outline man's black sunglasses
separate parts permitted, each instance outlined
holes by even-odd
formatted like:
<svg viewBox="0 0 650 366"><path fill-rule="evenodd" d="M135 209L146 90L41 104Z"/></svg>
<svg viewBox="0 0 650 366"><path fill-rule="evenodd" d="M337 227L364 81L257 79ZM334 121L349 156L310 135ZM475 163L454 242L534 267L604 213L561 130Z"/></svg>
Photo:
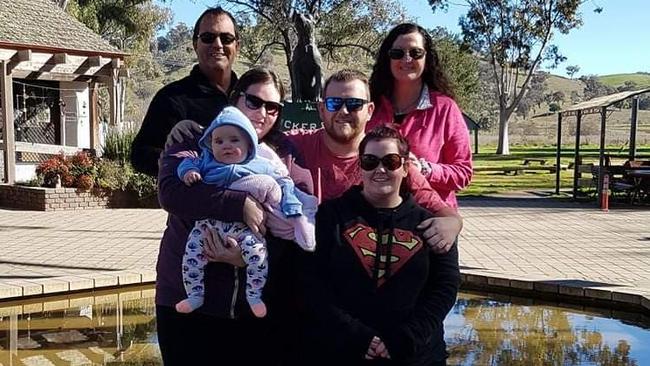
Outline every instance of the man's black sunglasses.
<svg viewBox="0 0 650 366"><path fill-rule="evenodd" d="M256 96L242 92L241 91L240 95L245 97L245 104L248 108L253 110L257 110L264 107L269 115L278 115L282 111L283 105L282 103L274 102L270 101L266 101Z"/></svg>
<svg viewBox="0 0 650 366"><path fill-rule="evenodd" d="M403 50L404 49L393 48L388 51L388 54L391 59L396 60L400 60L406 55L407 51ZM425 56L426 52L424 49L420 48L414 48L409 50L408 49L408 53L411 58L415 60L420 59Z"/></svg>
<svg viewBox="0 0 650 366"><path fill-rule="evenodd" d="M221 33L205 32L198 35L198 37L202 42L206 44L213 44L218 37L223 45L229 45L236 41L236 37L232 34L228 33Z"/></svg>
<svg viewBox="0 0 650 366"><path fill-rule="evenodd" d="M358 98L350 98L330 97L326 97L324 100L326 108L329 112L335 112L340 110L344 104L348 112L354 112L362 109L363 105L368 103L368 101L364 99Z"/></svg>
<svg viewBox="0 0 650 366"><path fill-rule="evenodd" d="M377 168L381 162L384 168L390 171L394 171L399 168L403 165L404 158L400 155L395 153L391 153L384 156L380 158L377 156L370 154L362 154L359 160L361 169L367 171L371 171Z"/></svg>

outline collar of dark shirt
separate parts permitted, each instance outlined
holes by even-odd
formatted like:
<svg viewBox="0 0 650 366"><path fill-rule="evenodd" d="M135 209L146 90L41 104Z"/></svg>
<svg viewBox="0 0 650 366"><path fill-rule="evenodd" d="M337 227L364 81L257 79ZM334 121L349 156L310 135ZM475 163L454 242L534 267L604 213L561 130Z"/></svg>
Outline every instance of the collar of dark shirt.
<svg viewBox="0 0 650 366"><path fill-rule="evenodd" d="M197 63L192 69L190 73L190 77L195 80L200 87L205 90L217 93L221 93L223 92L211 85L208 79L201 71ZM231 81L227 91L226 96L228 95L236 83L238 78L234 71L231 71Z"/></svg>

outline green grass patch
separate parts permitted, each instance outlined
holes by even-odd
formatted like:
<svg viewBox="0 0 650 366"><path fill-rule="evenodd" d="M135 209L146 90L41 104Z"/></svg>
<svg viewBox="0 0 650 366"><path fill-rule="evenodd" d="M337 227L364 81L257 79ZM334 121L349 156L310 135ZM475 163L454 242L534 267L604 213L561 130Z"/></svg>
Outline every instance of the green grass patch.
<svg viewBox="0 0 650 366"><path fill-rule="evenodd" d="M599 81L611 87L615 87L623 85L626 81L630 81L634 82L641 88L650 87L650 74L632 73L628 74L618 74L606 75L598 77Z"/></svg>
<svg viewBox="0 0 650 366"><path fill-rule="evenodd" d="M472 182L469 187L460 192L459 196L475 196L516 191L539 190L551 190L555 188L556 173L544 171L529 171L516 175L512 173L479 171L474 174ZM479 167L523 167L524 160L528 158L546 159L545 166L554 166L556 161L556 148L552 146L511 146L511 155L499 155L492 153L473 154L474 166ZM596 145L585 145L580 148L583 163L598 163L599 149ZM620 146L607 146L606 152L616 157L611 163L616 165L621 164L626 160L627 150L620 152ZM565 145L561 151L561 166L567 166L574 162L573 152L574 146ZM567 169L560 172L561 188L571 188L573 183L573 169ZM637 149L637 154L645 156L644 159L650 159L650 146L642 146ZM531 162L531 166L540 166L540 162ZM489 151L490 147L482 147L482 151ZM589 178L590 174L584 174L583 178Z"/></svg>
<svg viewBox="0 0 650 366"><path fill-rule="evenodd" d="M555 173L535 172L528 172L524 174L516 175L508 175L503 173L487 172L479 172L474 174L472 182L469 186L458 194L461 196L475 196L516 191L535 190L554 190L556 177ZM566 188L572 186L572 181L573 171L561 171L560 177L561 181L561 187Z"/></svg>

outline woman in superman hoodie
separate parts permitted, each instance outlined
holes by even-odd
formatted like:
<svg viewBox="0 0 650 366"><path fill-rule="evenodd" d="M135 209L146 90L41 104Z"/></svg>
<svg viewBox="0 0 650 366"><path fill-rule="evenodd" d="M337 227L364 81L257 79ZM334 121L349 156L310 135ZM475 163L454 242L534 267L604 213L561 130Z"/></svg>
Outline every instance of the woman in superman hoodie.
<svg viewBox="0 0 650 366"><path fill-rule="evenodd" d="M430 250L416 229L417 224L433 215L415 203L410 194L404 192L400 205L389 209L379 209L370 204L363 195L361 186L354 186L339 198L322 203L317 214L316 235L318 246L315 253L304 254L304 288L308 322L303 341L304 363L324 365L445 365L447 356L443 333L443 320L454 305L460 282L457 245L445 254L436 254ZM391 358L366 357L374 337L380 338Z"/></svg>

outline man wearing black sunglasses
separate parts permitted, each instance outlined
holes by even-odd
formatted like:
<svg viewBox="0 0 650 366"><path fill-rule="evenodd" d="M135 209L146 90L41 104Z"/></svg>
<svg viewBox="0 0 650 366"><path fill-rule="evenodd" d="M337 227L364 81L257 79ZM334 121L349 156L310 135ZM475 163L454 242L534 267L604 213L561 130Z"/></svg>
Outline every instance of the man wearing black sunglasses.
<svg viewBox="0 0 650 366"><path fill-rule="evenodd" d="M341 70L331 75L324 84L323 100L319 105L319 112L324 128L314 131L294 131L288 137L303 155L306 167L310 170L314 184L315 195L322 201L339 197L352 186L358 184L361 180L358 153L359 145L365 134L365 128L374 110L374 105L370 100L368 80L363 73L353 70ZM413 168L409 170L409 187L414 192L418 201L434 201L438 195L430 186L421 174L416 174L418 169ZM428 219L421 226L427 239L432 238L445 224ZM447 252L453 243L448 240L437 242L433 238L431 244L435 251ZM446 238L457 235L459 228L455 226L448 226Z"/></svg>
<svg viewBox="0 0 650 366"><path fill-rule="evenodd" d="M199 63L192 70L189 76L165 86L154 97L132 146L131 163L137 171L153 176L158 175L158 158L163 150L168 133L181 120L193 120L206 127L228 103L228 94L238 79L232 69L240 48L239 32L234 17L221 7L207 9L199 18L194 26L193 45Z"/></svg>

